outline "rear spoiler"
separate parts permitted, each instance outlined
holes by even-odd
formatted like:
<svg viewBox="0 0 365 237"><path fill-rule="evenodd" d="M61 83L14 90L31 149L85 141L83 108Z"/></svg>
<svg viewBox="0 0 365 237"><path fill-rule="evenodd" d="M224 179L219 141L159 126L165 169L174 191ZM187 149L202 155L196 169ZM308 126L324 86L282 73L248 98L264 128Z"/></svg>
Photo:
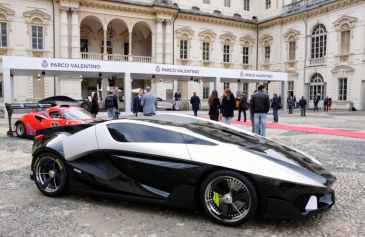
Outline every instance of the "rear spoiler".
<svg viewBox="0 0 365 237"><path fill-rule="evenodd" d="M8 129L7 135L9 136L13 136L12 126L11 125L11 118L14 111L14 110L21 109L31 109L42 108L40 109L48 108L53 106L52 104L48 104L32 103L16 103L8 104L10 103L5 103L5 107L7 111L8 115L9 131Z"/></svg>

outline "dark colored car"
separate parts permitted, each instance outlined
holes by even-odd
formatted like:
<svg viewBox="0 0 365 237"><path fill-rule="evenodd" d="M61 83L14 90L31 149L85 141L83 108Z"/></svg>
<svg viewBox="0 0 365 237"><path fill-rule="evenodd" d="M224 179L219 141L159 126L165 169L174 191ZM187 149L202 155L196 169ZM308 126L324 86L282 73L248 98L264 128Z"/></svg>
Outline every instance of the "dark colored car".
<svg viewBox="0 0 365 237"><path fill-rule="evenodd" d="M220 123L185 115L171 115L166 114L149 117L129 118L98 123L83 124L46 130L34 142L33 148L32 173L31 177L40 191L44 194L52 197L71 192L98 194L105 197L119 198L131 201L148 202L192 209L201 208L214 220L223 225L238 225L257 215L269 218L277 218L292 219L315 215L329 210L335 202L332 186L336 179L314 158L302 152L237 128Z"/></svg>
<svg viewBox="0 0 365 237"><path fill-rule="evenodd" d="M90 101L86 100L76 100L72 98L65 96L53 96L51 97L50 97L40 100L39 103L44 104L51 104L54 106L61 105L76 106L80 107L89 112L90 112L91 108L91 104Z"/></svg>

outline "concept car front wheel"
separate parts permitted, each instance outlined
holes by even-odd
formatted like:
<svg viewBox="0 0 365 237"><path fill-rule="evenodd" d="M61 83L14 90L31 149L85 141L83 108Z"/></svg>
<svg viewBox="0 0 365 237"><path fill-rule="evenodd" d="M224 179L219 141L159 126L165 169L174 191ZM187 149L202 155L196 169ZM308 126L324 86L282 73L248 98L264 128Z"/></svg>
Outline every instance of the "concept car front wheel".
<svg viewBox="0 0 365 237"><path fill-rule="evenodd" d="M65 193L67 189L67 173L66 168L62 159L51 153L45 153L38 156L35 161L33 167L33 174L34 180L38 188L41 192L47 196L56 197L54 196L59 196Z"/></svg>
<svg viewBox="0 0 365 237"><path fill-rule="evenodd" d="M258 203L256 190L249 180L241 174L230 171L218 171L208 176L202 184L200 192L200 200L205 212L218 223L225 225L232 226L239 225L250 219L254 214L257 208Z"/></svg>

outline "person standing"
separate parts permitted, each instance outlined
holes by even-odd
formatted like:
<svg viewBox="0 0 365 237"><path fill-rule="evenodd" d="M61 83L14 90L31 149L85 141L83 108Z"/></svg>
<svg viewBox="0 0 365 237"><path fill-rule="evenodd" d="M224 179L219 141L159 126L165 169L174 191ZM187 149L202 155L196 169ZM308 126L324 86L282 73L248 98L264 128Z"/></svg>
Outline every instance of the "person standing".
<svg viewBox="0 0 365 237"><path fill-rule="evenodd" d="M151 88L149 87L146 88L146 94L142 97L141 104L142 108L143 106L143 112L144 116L152 116L156 114L156 110L157 100L156 96L151 92Z"/></svg>
<svg viewBox="0 0 365 237"><path fill-rule="evenodd" d="M175 108L176 110L180 110L181 97L181 93L178 88L174 95L175 101L176 101L175 104L176 105Z"/></svg>
<svg viewBox="0 0 365 237"><path fill-rule="evenodd" d="M139 116L138 115L139 112L143 112L143 108L141 104L141 101L144 93L143 89L140 89L138 95L135 96L133 100L133 112L135 116Z"/></svg>
<svg viewBox="0 0 365 237"><path fill-rule="evenodd" d="M304 97L303 95L299 101L299 104L301 112L301 116L306 116L306 110L307 102Z"/></svg>
<svg viewBox="0 0 365 237"><path fill-rule="evenodd" d="M278 111L281 107L281 104L279 98L276 93L274 93L271 106L273 110L273 123L278 123Z"/></svg>
<svg viewBox="0 0 365 237"><path fill-rule="evenodd" d="M221 104L219 100L217 90L213 90L211 95L210 96L208 100L209 108L209 115L211 120L218 121L219 117L219 109L221 108Z"/></svg>
<svg viewBox="0 0 365 237"><path fill-rule="evenodd" d="M332 99L330 96L328 99L328 111L330 111L332 106Z"/></svg>
<svg viewBox="0 0 365 237"><path fill-rule="evenodd" d="M254 120L254 114L252 104L253 101L252 98L253 95L251 95L251 98L249 103L250 109L250 117L252 129L252 133L255 133ZM254 95L257 91L256 89L254 92Z"/></svg>
<svg viewBox="0 0 365 237"><path fill-rule="evenodd" d="M327 112L328 112L328 105L329 99L327 95L323 102L324 111Z"/></svg>
<svg viewBox="0 0 365 237"><path fill-rule="evenodd" d="M94 94L92 98L91 107L90 113L95 116L97 115L99 110L98 98L98 94L97 92L95 93Z"/></svg>
<svg viewBox="0 0 365 237"><path fill-rule="evenodd" d="M224 95L222 101L221 109L221 113L225 123L229 125L231 125L232 118L234 117L234 111L236 104L234 96L232 92L228 89L227 88L224 92Z"/></svg>
<svg viewBox="0 0 365 237"><path fill-rule="evenodd" d="M245 94L242 94L241 98L240 96L239 108L238 121L240 121L241 117L241 112L243 112L244 117L244 121L245 123L247 119L246 115L247 105L247 98Z"/></svg>
<svg viewBox="0 0 365 237"><path fill-rule="evenodd" d="M268 93L264 92L265 86L264 84L260 84L258 87L258 92L253 95L252 98L252 109L254 113L254 119L255 133L264 137L266 136L266 117L268 112L270 108L270 103Z"/></svg>
<svg viewBox="0 0 365 237"><path fill-rule="evenodd" d="M108 118L113 119L117 118L116 117L117 109L118 109L118 105L117 98L114 93L110 92L109 91L109 95L105 98L105 107L108 113Z"/></svg>
<svg viewBox="0 0 365 237"><path fill-rule="evenodd" d="M289 114L293 114L293 109L295 105L295 102L292 96L291 95L288 99L287 103L288 103Z"/></svg>
<svg viewBox="0 0 365 237"><path fill-rule="evenodd" d="M194 112L194 116L197 116L197 113L199 109L200 105L200 99L196 94L196 92L193 92L193 95L190 100L190 104L192 104L192 108Z"/></svg>
<svg viewBox="0 0 365 237"><path fill-rule="evenodd" d="M320 100L320 95L319 94L315 97L314 102L314 111L318 111L318 104Z"/></svg>

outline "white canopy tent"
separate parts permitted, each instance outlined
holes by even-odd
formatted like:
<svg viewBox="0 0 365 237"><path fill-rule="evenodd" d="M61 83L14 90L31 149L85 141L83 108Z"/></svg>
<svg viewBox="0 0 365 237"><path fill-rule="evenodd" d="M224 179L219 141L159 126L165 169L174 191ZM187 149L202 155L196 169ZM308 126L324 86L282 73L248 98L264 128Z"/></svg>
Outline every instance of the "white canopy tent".
<svg viewBox="0 0 365 237"><path fill-rule="evenodd" d="M4 92L4 103L14 103L14 84L12 76L31 76L39 74L43 72L48 76L71 77L77 77L81 75L85 77L97 77L101 73L105 76L112 76L116 75L124 77L125 107L125 112L130 112L131 108L132 78L145 79L151 79L153 75L161 77L167 77L179 80L190 80L191 77L196 77L215 82L215 87L219 92L221 81L234 81L241 80L247 82L282 82L282 98L287 98L287 83L288 77L287 73L262 71L251 71L235 69L184 66L161 64L126 62L103 61L72 59L46 58L23 57L11 56L2 56L3 70Z"/></svg>

